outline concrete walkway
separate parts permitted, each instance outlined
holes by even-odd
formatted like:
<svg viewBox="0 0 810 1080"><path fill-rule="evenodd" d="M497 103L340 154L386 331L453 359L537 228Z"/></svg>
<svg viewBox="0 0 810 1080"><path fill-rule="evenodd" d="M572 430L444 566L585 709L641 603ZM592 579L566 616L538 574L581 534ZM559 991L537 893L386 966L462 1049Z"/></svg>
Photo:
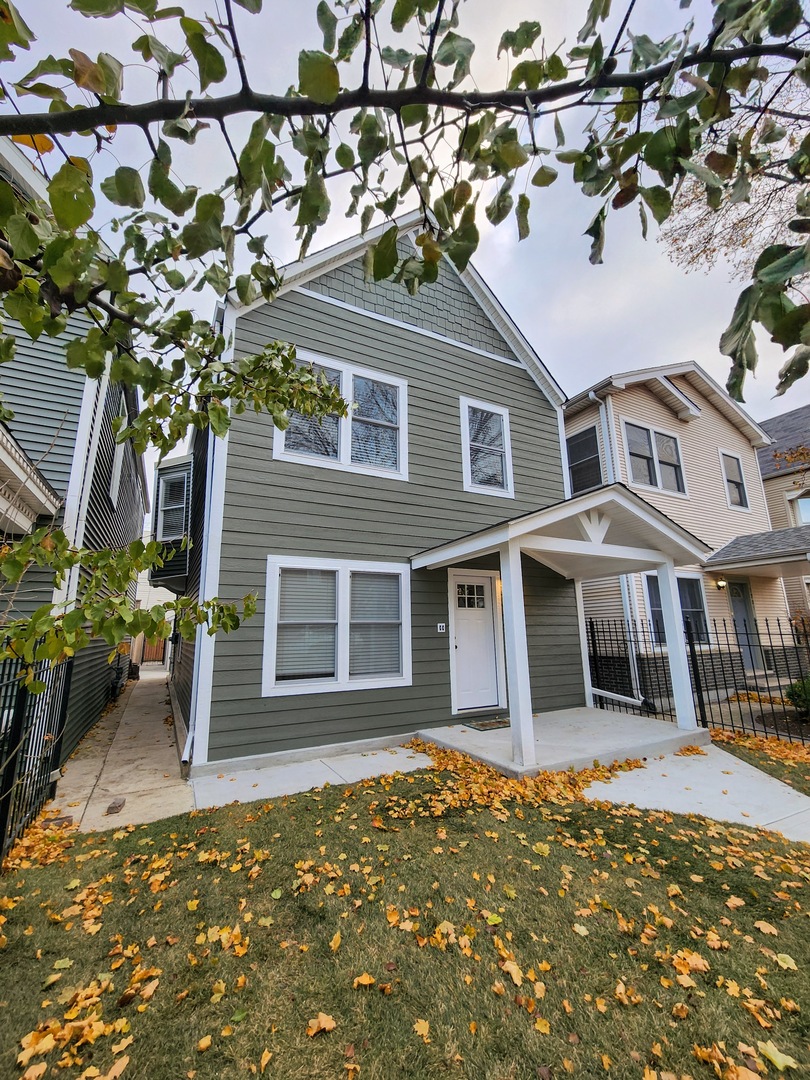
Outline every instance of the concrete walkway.
<svg viewBox="0 0 810 1080"><path fill-rule="evenodd" d="M688 814L699 814L752 827L761 827L780 832L788 839L810 842L810 798L716 746L703 746L704 755L680 756L669 754L647 759L646 768L618 774L608 783L593 783L585 792L587 797L652 809Z"/></svg>
<svg viewBox="0 0 810 1080"><path fill-rule="evenodd" d="M58 783L54 805L64 814L70 815L82 831L104 830L127 824L144 824L194 809L191 785L181 779L165 673L162 667L142 667L140 681L129 684L116 705L83 740L65 766L63 778ZM108 807L122 799L126 801L117 813L108 814Z"/></svg>

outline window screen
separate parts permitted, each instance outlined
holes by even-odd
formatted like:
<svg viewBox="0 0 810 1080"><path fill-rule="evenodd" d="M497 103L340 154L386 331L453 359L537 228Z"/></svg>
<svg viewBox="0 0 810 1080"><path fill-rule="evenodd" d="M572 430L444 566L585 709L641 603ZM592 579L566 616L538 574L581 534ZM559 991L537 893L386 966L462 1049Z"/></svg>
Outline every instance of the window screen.
<svg viewBox="0 0 810 1080"><path fill-rule="evenodd" d="M337 633L337 573L333 571L301 569L281 569L280 574L278 623L276 653L276 680L335 678L336 673Z"/></svg>
<svg viewBox="0 0 810 1080"><path fill-rule="evenodd" d="M178 475L160 477L160 491L158 540L165 541L182 538L186 529L186 474Z"/></svg>
<svg viewBox="0 0 810 1080"><path fill-rule="evenodd" d="M473 484L502 489L507 489L506 464L506 453L503 418L500 414L469 405L468 412L471 480Z"/></svg>
<svg viewBox="0 0 810 1080"><path fill-rule="evenodd" d="M383 574L352 571L350 582L349 677L402 674L400 579L399 574Z"/></svg>
<svg viewBox="0 0 810 1080"><path fill-rule="evenodd" d="M592 427L569 437L566 441L572 494L583 492L602 485L602 478L596 427Z"/></svg>

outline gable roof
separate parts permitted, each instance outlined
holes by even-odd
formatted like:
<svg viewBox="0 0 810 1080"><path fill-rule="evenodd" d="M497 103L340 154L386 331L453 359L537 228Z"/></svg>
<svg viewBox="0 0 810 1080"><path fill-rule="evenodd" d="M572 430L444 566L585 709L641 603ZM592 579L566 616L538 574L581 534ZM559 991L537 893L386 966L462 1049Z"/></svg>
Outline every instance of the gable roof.
<svg viewBox="0 0 810 1080"><path fill-rule="evenodd" d="M758 576L778 577L805 576L810 568L810 524L796 527L739 536L713 554L707 561L707 570L745 570Z"/></svg>
<svg viewBox="0 0 810 1080"><path fill-rule="evenodd" d="M758 454L759 468L764 479L778 474L785 475L808 468L807 463L799 462L792 466L784 462L778 463L774 455L801 446L810 447L810 403L762 422L761 426L773 440L773 444L767 449L759 449Z"/></svg>
<svg viewBox="0 0 810 1080"><path fill-rule="evenodd" d="M744 435L755 448L767 447L771 441L769 434L747 414L741 406L694 361L686 362L634 370L609 376L571 398L564 407L567 416L573 416L589 407L595 396L600 399L634 385L643 384L682 420L687 422L702 415L699 406L681 389L670 380L681 375L686 382L711 402L726 419Z"/></svg>
<svg viewBox="0 0 810 1080"><path fill-rule="evenodd" d="M444 258L443 266L457 276L552 404L560 408L567 398L561 388L477 270L469 263L464 272L459 272L448 258ZM363 235L359 234L308 255L302 259L284 266L281 271L283 279L278 295L303 286L309 281L358 258L391 227L391 222L387 221L370 229ZM394 220L401 236L406 235L423 224L424 216L420 211L413 211ZM227 297L238 317L268 302L261 298L248 305L242 306L232 291Z"/></svg>

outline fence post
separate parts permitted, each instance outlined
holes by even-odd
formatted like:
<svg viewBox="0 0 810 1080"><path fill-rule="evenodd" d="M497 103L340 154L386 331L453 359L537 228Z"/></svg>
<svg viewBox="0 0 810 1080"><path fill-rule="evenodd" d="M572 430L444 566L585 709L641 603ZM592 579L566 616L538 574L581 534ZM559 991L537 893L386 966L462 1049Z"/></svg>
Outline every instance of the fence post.
<svg viewBox="0 0 810 1080"><path fill-rule="evenodd" d="M72 678L74 658L70 657L65 663L59 711L56 726L56 736L51 754L50 773L59 768L62 748L66 726ZM48 798L51 799L55 797L57 785L57 780L50 783Z"/></svg>
<svg viewBox="0 0 810 1080"><path fill-rule="evenodd" d="M595 625L594 618L588 619L588 634L590 642L593 666L593 682L597 688L603 688L600 677L599 660Z"/></svg>
<svg viewBox="0 0 810 1080"><path fill-rule="evenodd" d="M708 723L701 679L692 626L690 617L685 617L684 626L692 673L693 688L697 701L701 726L708 729Z"/></svg>
<svg viewBox="0 0 810 1080"><path fill-rule="evenodd" d="M12 799L19 764L28 699L27 688L21 680L16 693L7 744L8 750L6 760L0 764L2 771L0 778L0 851L4 856L8 839L9 823L11 819Z"/></svg>

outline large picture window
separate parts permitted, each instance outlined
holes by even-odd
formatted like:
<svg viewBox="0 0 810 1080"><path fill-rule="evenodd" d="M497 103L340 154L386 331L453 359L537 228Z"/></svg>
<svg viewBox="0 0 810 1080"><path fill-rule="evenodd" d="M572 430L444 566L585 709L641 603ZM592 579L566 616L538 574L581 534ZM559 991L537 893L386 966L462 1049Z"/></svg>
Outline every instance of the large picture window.
<svg viewBox="0 0 810 1080"><path fill-rule="evenodd" d="M709 643L708 624L703 589L699 578L678 576L678 589L682 614L684 621L689 618L695 641L701 643ZM646 579L650 618L654 640L662 645L666 643L663 620L659 581L656 575L647 575Z"/></svg>
<svg viewBox="0 0 810 1080"><path fill-rule="evenodd" d="M599 487L602 483L602 476L596 427L594 426L567 438L566 443L571 492L574 495Z"/></svg>
<svg viewBox="0 0 810 1080"><path fill-rule="evenodd" d="M510 497L514 496L508 409L463 397L460 399L462 443L463 485L465 491Z"/></svg>
<svg viewBox="0 0 810 1080"><path fill-rule="evenodd" d="M676 493L685 493L686 490L677 437L667 433L656 431L626 421L624 426L629 470L632 483Z"/></svg>
<svg viewBox="0 0 810 1080"><path fill-rule="evenodd" d="M269 557L268 566L263 692L266 696L404 685L411 685L409 568L401 564L365 563L309 558Z"/></svg>
<svg viewBox="0 0 810 1080"><path fill-rule="evenodd" d="M276 430L274 437L274 458L407 480L407 385L404 380L341 362L309 357L315 371L322 374L350 405L348 416L309 417L293 411L288 416L289 424L285 431ZM299 358L307 360L307 354L299 350Z"/></svg>

